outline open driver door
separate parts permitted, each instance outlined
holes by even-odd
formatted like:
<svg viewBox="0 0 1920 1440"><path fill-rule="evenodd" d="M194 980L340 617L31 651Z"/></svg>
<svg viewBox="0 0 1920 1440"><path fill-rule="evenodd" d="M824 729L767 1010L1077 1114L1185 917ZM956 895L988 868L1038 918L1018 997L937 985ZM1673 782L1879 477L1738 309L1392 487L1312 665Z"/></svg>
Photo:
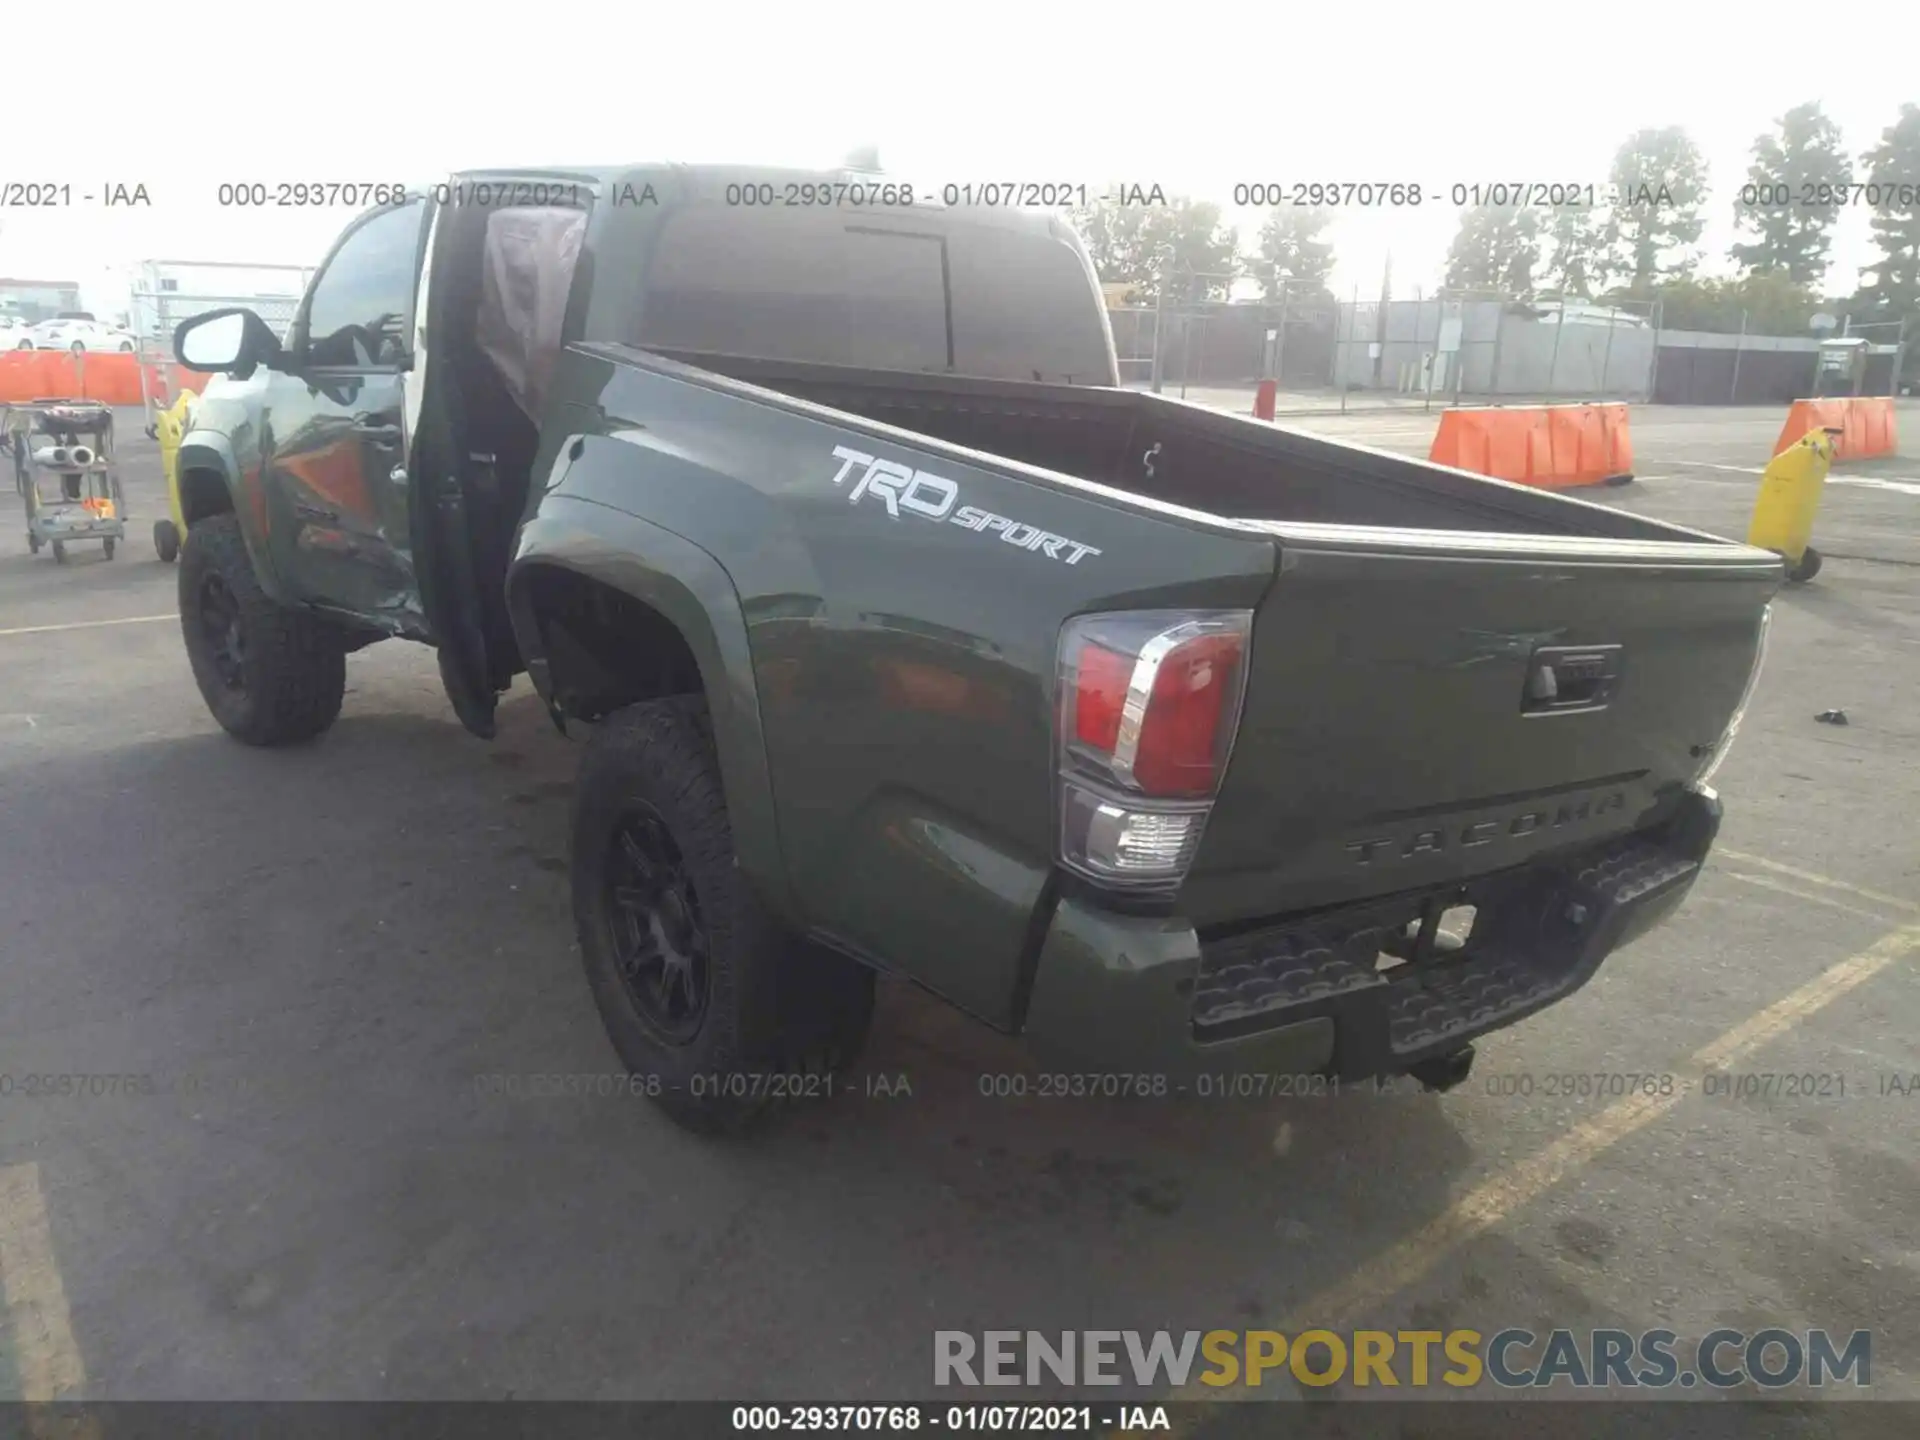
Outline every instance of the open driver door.
<svg viewBox="0 0 1920 1440"><path fill-rule="evenodd" d="M417 341L425 359L414 525L422 604L437 643L443 684L463 724L483 738L493 735L495 700L520 668L503 588L515 534L530 491L547 383L565 336L569 304L588 217L585 203L508 203L505 196L584 201L583 188L544 176L492 176L473 189L502 197L499 203L445 207L436 218L429 256L425 328Z"/></svg>
<svg viewBox="0 0 1920 1440"><path fill-rule="evenodd" d="M421 280L422 302L416 306L419 326L415 350L422 381L411 456L413 472L410 501L415 570L422 606L433 636L443 687L461 723L476 736L490 739L494 736L497 693L492 678L497 668L490 657L467 491L465 431L468 427L454 357L458 347L445 343L460 323L471 325L471 311L457 312L464 286L447 282L459 271L455 246L463 229L456 209L436 207ZM443 283L432 283L437 271Z"/></svg>

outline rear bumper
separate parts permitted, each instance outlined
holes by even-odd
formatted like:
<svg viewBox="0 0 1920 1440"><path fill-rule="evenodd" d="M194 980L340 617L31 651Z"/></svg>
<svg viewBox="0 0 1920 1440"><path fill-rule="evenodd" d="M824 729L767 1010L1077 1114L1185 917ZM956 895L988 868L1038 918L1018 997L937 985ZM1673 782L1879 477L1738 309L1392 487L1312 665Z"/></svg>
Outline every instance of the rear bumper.
<svg viewBox="0 0 1920 1440"><path fill-rule="evenodd" d="M1331 1074L1350 1080L1400 1073L1565 998L1587 982L1608 954L1664 920L1686 898L1717 832L1722 808L1712 790L1689 790L1672 820L1654 830L1637 831L1444 890L1411 891L1274 922L1230 937L1202 940L1183 919L1123 916L1067 898L1056 909L1035 974L1024 1034L1041 1060L1098 1070L1167 1075L1176 1086L1199 1075L1255 1071L1276 1074ZM1383 944L1431 909L1468 903L1477 909L1467 946L1453 953L1427 954L1383 972L1376 965Z"/></svg>

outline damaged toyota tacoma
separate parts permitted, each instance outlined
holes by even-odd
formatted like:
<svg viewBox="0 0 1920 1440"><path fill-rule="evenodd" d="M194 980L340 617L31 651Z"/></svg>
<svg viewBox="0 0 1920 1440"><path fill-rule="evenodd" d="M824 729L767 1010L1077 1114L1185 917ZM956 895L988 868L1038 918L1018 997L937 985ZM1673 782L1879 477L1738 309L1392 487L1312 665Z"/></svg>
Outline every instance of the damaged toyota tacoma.
<svg viewBox="0 0 1920 1440"><path fill-rule="evenodd" d="M339 714L347 653L389 636L429 643L460 721L490 737L497 697L524 672L562 730L586 732L572 816L571 896L588 982L620 1058L684 1125L722 1131L853 1058L870 1024L875 973L901 974L1062 1066L1165 1078L1168 1091L1233 1072L1460 1080L1477 1037L1572 994L1609 954L1673 912L1697 877L1721 816L1709 778L1726 753L1758 671L1779 558L1708 534L1123 388L1097 280L1080 240L1058 216L930 205L863 174L640 166L458 175L358 218L333 246L283 337L245 310L195 316L174 337L183 364L216 373L180 447L180 613L191 670L217 722L255 746L311 741Z"/></svg>

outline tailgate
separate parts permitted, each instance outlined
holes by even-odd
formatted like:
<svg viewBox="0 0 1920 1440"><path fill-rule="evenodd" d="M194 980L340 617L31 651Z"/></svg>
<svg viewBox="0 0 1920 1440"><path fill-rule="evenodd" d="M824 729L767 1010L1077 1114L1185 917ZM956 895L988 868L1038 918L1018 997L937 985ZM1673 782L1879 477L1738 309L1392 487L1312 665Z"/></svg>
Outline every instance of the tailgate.
<svg viewBox="0 0 1920 1440"><path fill-rule="evenodd" d="M1726 542L1642 541L1281 525L1278 575L1255 615L1244 712L1216 805L1181 899L1185 913L1200 926L1231 922L1467 878L1664 818L1729 725L1756 661L1765 607L1782 576L1777 556Z"/></svg>

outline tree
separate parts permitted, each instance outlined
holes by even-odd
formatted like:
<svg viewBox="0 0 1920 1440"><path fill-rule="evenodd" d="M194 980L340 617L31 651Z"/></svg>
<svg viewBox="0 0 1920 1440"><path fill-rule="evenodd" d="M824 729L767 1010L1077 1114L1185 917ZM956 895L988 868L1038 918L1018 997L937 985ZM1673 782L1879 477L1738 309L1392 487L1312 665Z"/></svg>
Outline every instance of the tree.
<svg viewBox="0 0 1920 1440"><path fill-rule="evenodd" d="M1633 294L1646 294L1661 281L1690 274L1698 258L1690 248L1698 242L1703 226L1701 207L1707 179L1707 166L1696 145L1680 126L1636 131L1617 150L1610 177L1613 196L1610 235Z"/></svg>
<svg viewBox="0 0 1920 1440"><path fill-rule="evenodd" d="M1546 288L1562 299L1587 299L1606 286L1614 271L1611 253L1611 222L1606 210L1588 206L1565 206L1554 210L1548 234L1549 245L1543 277Z"/></svg>
<svg viewBox="0 0 1920 1440"><path fill-rule="evenodd" d="M1748 333L1782 336L1806 336L1811 333L1810 322L1813 315L1824 308L1822 298L1809 284L1780 273L1754 272L1743 277L1731 286L1731 296L1745 313Z"/></svg>
<svg viewBox="0 0 1920 1440"><path fill-rule="evenodd" d="M1326 209L1275 207L1261 229L1255 269L1267 300L1279 299L1284 278L1316 295L1328 295L1327 283L1333 266L1333 244L1317 238L1334 217Z"/></svg>
<svg viewBox="0 0 1920 1440"><path fill-rule="evenodd" d="M1085 240L1101 281L1131 284L1141 299L1151 302L1157 295L1162 274L1170 276L1169 300L1225 299L1240 263L1237 232L1222 225L1218 205L1175 196L1165 205L1120 204L1101 200L1073 212L1073 220Z"/></svg>
<svg viewBox="0 0 1920 1440"><path fill-rule="evenodd" d="M1868 277L1858 297L1887 319L1898 319L1920 313L1920 192L1920 126L1920 105L1909 103L1902 105L1898 119L1884 131L1879 144L1863 156L1867 177L1867 198L1872 205L1870 225L1881 259L1862 268Z"/></svg>
<svg viewBox="0 0 1920 1440"><path fill-rule="evenodd" d="M1525 300L1534 292L1534 272L1540 263L1540 216L1537 210L1525 207L1484 204L1464 210L1450 249L1444 285L1453 290L1495 289Z"/></svg>
<svg viewBox="0 0 1920 1440"><path fill-rule="evenodd" d="M1763 134L1754 140L1746 193L1735 202L1736 227L1756 233L1755 241L1732 245L1729 255L1744 269L1758 273L1776 273L1802 285L1817 284L1827 267L1832 228L1837 218L1844 189L1852 180L1852 165L1842 146L1841 131L1815 101L1792 108L1777 120L1778 134Z"/></svg>
<svg viewBox="0 0 1920 1440"><path fill-rule="evenodd" d="M1734 334L1743 331L1758 335L1807 336L1811 317L1822 306L1819 296L1809 287L1778 273L1754 272L1737 280L1707 279L1683 276L1658 285L1650 295L1660 301L1662 328Z"/></svg>

